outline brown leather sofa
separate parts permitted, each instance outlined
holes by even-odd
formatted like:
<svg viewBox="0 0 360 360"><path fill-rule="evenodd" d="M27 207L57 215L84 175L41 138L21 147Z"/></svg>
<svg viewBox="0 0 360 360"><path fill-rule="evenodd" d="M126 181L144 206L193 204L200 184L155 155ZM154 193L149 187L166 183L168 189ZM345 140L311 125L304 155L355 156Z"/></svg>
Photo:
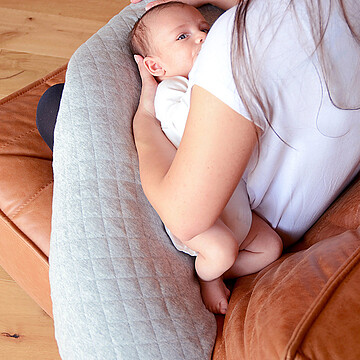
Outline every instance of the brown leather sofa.
<svg viewBox="0 0 360 360"><path fill-rule="evenodd" d="M0 101L0 264L14 279L48 314L52 316L52 308L48 275L49 268L48 259L50 240L51 210L53 181L52 166L52 153L40 136L36 127L36 108L41 95L51 86L65 80L66 65L43 78Z"/></svg>
<svg viewBox="0 0 360 360"><path fill-rule="evenodd" d="M226 317L217 317L219 329L213 356L214 360L267 359L360 359L360 185L359 175L298 244L287 250L280 259L260 272L240 279L235 283ZM53 73L0 101L0 264L48 314L52 316L48 270L48 259L50 235L52 187L52 154L37 132L35 121L36 106L41 95L49 86L64 81L66 67L62 67Z"/></svg>
<svg viewBox="0 0 360 360"><path fill-rule="evenodd" d="M222 319L218 319L220 329L214 351L214 360L226 359L230 360L251 359L264 360L277 359L360 360L360 183L358 175L355 180L307 233L302 241L286 251L281 258L260 272L237 280L232 293L229 308L222 327Z"/></svg>

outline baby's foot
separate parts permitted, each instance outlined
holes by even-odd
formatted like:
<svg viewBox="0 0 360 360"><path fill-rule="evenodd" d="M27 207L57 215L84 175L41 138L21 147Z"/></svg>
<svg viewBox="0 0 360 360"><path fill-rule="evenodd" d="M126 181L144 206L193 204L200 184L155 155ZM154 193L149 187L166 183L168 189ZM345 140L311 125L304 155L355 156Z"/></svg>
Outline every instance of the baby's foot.
<svg viewBox="0 0 360 360"><path fill-rule="evenodd" d="M228 299L230 295L230 291L229 290L224 283L221 277L211 281L204 281L199 278L200 282L201 292L202 298L205 305L208 310L216 314L225 314L227 310L228 304Z"/></svg>

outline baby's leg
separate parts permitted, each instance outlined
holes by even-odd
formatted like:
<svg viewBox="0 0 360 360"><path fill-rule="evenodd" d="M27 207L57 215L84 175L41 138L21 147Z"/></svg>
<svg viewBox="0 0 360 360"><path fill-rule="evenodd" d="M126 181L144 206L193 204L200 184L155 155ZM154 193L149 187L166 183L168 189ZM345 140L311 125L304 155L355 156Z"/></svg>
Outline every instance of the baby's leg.
<svg viewBox="0 0 360 360"><path fill-rule="evenodd" d="M259 271L280 257L283 245L281 240L277 233L262 219L252 212L252 222L250 230L248 234L240 246L240 250L233 266L220 277L212 281L204 281L200 279L201 292L204 303L209 310L215 313L225 314L228 306L228 298L230 294L223 281L223 278L228 279L237 278L246 275L254 273Z"/></svg>
<svg viewBox="0 0 360 360"><path fill-rule="evenodd" d="M202 298L205 305L211 312L225 314L228 306L228 298L230 294L223 281L222 277L223 273L229 269L234 264L239 252L239 243L230 230L219 218L216 223L210 229L188 241L184 242L188 247L198 252L198 255L195 262L195 267L199 278Z"/></svg>
<svg viewBox="0 0 360 360"><path fill-rule="evenodd" d="M222 276L212 281L204 281L199 279L201 291L201 295L204 303L207 309L212 312L216 314L226 314L228 306L228 299L230 295L230 291L226 286L224 282Z"/></svg>
<svg viewBox="0 0 360 360"><path fill-rule="evenodd" d="M201 292L203 300L207 308L212 312L225 314L228 304L228 298L230 294L223 281L223 274L228 266L232 266L237 258L239 253L239 247L249 232L252 219L252 215L249 204L249 199L247 194L245 181L241 180L238 185L215 226L207 232L201 235L202 241L199 237L195 239L198 243L204 242L203 249L199 251L199 255L196 261L196 267L200 280ZM216 242L219 246L213 246L213 249L207 247L212 241ZM196 243L192 248L195 250Z"/></svg>
<svg viewBox="0 0 360 360"><path fill-rule="evenodd" d="M218 278L233 265L238 256L239 248L239 243L229 228L225 225L221 219L218 219L212 227L206 231L196 236L190 240L183 243L198 253L195 263L196 272L203 281L212 281Z"/></svg>
<svg viewBox="0 0 360 360"><path fill-rule="evenodd" d="M241 245L239 254L234 264L224 275L225 279L235 278L250 274L255 273L261 270L265 267L273 262L281 256L283 245L282 241L278 234L262 219L257 215L253 213L252 218L252 224L249 233Z"/></svg>

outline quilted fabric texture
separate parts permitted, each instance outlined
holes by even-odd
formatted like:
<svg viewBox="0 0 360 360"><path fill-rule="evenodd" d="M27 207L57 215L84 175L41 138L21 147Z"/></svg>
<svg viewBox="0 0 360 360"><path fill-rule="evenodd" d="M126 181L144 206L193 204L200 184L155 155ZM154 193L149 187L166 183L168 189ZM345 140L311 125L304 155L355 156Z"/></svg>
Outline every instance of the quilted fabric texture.
<svg viewBox="0 0 360 360"><path fill-rule="evenodd" d="M128 33L137 18L144 10L145 2L125 9L78 49L70 61L55 134L54 153L54 188L50 264L50 279L56 337L62 359L128 359L210 359L216 333L215 317L205 309L201 299L192 258L175 250L163 229L162 223L144 196L139 180L137 156L132 135L131 122L137 106L140 90L140 80L133 58L128 49ZM218 9L208 7L203 10L210 20L219 15Z"/></svg>

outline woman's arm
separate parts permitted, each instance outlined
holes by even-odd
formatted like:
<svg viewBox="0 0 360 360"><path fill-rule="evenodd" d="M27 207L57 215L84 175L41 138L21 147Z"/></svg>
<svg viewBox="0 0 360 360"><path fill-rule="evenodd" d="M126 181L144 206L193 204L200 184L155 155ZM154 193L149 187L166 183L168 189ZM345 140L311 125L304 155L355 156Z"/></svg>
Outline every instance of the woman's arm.
<svg viewBox="0 0 360 360"><path fill-rule="evenodd" d="M257 141L256 130L255 126L211 94L200 87L194 86L191 97L191 107L183 138L177 152L162 132L159 124L150 108L146 108L144 104L150 105L151 101L146 100L146 96L151 96L151 85L147 85L150 80L140 61L139 68L143 83L143 90L139 107L134 119L134 135L139 158L141 181L145 194L168 228L183 241L189 239L211 227L215 222L221 213L237 185L246 167Z"/></svg>

